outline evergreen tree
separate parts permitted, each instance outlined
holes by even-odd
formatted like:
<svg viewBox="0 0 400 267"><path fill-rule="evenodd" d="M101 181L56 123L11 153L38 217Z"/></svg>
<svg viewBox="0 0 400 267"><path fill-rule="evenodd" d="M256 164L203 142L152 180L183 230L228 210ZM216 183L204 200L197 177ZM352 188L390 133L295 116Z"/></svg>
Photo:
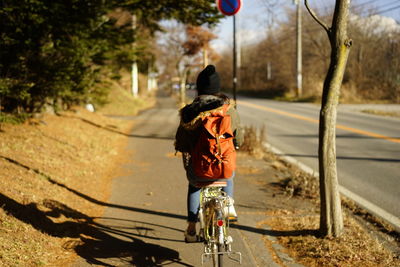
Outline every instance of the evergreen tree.
<svg viewBox="0 0 400 267"><path fill-rule="evenodd" d="M78 104L108 93L99 91L94 85L99 79L99 74L105 65L121 64L126 66L145 49L138 47L134 50L131 44L141 38L141 34L145 33L150 35L159 29L158 22L164 19L175 19L197 25L205 23L215 24L219 17L213 1L179 0L143 1L135 0L55 0L2 0L0 6L0 109L7 112L21 111L30 112L40 111L44 105L49 104L56 106L60 103L67 107L73 104ZM129 20L124 23L117 23L117 19L109 14L118 9L133 14L138 18L139 23L145 27L147 31L133 30Z"/></svg>

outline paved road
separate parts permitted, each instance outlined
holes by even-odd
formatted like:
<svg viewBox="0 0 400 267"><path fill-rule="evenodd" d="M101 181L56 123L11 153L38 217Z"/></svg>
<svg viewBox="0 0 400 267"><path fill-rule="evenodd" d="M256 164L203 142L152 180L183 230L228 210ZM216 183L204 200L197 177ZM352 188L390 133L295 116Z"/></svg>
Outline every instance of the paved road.
<svg viewBox="0 0 400 267"><path fill-rule="evenodd" d="M130 155L123 167L123 173L113 181L112 193L103 216L95 220L100 239L86 242L87 251L79 251L80 258L73 266L94 266L201 266L201 254L204 247L201 243L189 244L183 243L183 231L186 227L186 200L187 184L182 165L181 158L174 156L173 144L175 133L179 119L176 105L172 98L160 97L156 107L146 111L134 118L135 126L130 136L129 143L127 149ZM270 204L265 200L266 189L260 186L260 181L256 181L251 177L235 177L235 203L239 216L239 223L230 229L234 240L233 249L242 253L243 257L243 265L227 260L225 266L241 266L245 267L266 266L275 267L279 265L274 262L270 253L270 248L266 248L264 238L270 239L279 234L262 227L260 223L267 219L265 211ZM300 266L284 255L282 256L289 262L284 266ZM274 176L273 172L262 175L264 180ZM261 169L265 167L265 162L259 163ZM210 261L203 266L211 266ZM251 167L252 160L246 164Z"/></svg>
<svg viewBox="0 0 400 267"><path fill-rule="evenodd" d="M338 114L337 149L339 183L344 187L400 219L400 119L363 114L352 110L345 106L340 106ZM240 98L238 108L243 124L260 127L265 124L267 135L267 141L286 155L291 156L318 172L318 119L320 106L303 103L290 103L248 98Z"/></svg>

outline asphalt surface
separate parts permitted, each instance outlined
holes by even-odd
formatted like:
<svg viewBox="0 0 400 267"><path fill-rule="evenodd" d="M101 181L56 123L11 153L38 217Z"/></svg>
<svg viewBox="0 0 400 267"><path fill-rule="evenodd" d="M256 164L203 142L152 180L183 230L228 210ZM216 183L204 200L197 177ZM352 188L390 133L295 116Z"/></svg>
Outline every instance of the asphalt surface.
<svg viewBox="0 0 400 267"><path fill-rule="evenodd" d="M360 109L399 111L400 105L364 105L340 105L338 110L338 124L336 141L337 149L337 161L339 184L353 193L372 203L395 217L400 218L400 174L400 119L359 113ZM282 152L284 156L290 156L318 172L318 123L320 106L306 103L293 103L247 98L241 98L237 106L244 125L260 127L265 126L267 134L267 141Z"/></svg>
<svg viewBox="0 0 400 267"><path fill-rule="evenodd" d="M133 118L135 126L129 138L129 143L126 149L130 156L122 168L124 173L113 181L112 193L103 216L95 220L98 229L104 236L102 240L88 247L88 251L79 251L80 258L73 266L201 266L201 255L203 251L203 243L185 244L183 234L186 224L186 205L187 183L180 156L175 156L173 144L176 129L179 121L177 107L174 99L165 96L159 98L155 108L148 110ZM231 234L234 241L233 250L242 253L242 265L226 258L223 266L281 266L274 261L271 251L274 250L275 260L288 266L300 266L284 253L277 243L271 248L267 248L265 241L267 239L273 242L277 234L259 224L266 219L265 211L268 207L265 198L265 190L260 185L260 181L252 180L261 178L249 177L235 177L235 204L239 217L239 222L231 227ZM261 179L267 179L271 174L267 172ZM249 165L257 163L250 160L245 164ZM212 266L211 262L207 262L202 266ZM261 162L259 167L262 169L265 164Z"/></svg>

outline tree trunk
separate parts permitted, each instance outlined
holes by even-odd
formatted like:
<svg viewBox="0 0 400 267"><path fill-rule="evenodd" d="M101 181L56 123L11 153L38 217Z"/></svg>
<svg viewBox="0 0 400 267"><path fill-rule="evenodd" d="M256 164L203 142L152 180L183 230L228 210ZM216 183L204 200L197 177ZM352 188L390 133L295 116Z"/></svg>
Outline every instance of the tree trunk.
<svg viewBox="0 0 400 267"><path fill-rule="evenodd" d="M330 70L329 74L327 75L323 91L323 97L320 114L319 135L319 162L320 184L321 209L320 222L320 233L324 236L330 235L337 236L341 234L343 227L343 222L338 184L336 161L336 123L337 107L340 85L340 73L331 70L336 68L336 62L331 62Z"/></svg>
<svg viewBox="0 0 400 267"><path fill-rule="evenodd" d="M331 49L331 57L329 69L324 84L320 114L319 135L319 161L321 210L320 219L320 234L323 236L340 236L343 230L343 221L339 191L336 160L336 129L337 107L339 99L340 90L352 42L347 35L347 28L350 0L336 0L335 9L332 22L332 26L329 28L320 20L316 16L314 12L309 8L307 0L305 0L306 7L315 20L326 30L330 41Z"/></svg>

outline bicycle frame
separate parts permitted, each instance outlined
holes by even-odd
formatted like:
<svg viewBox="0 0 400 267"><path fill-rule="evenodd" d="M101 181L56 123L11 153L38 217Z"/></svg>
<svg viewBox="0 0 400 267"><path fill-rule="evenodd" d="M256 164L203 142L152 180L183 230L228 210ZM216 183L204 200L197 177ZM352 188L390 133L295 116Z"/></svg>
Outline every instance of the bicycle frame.
<svg viewBox="0 0 400 267"><path fill-rule="evenodd" d="M229 223L228 216L225 212L230 199L224 191L222 191L222 186L214 186L210 187L202 187L200 194L200 208L199 212L200 230L200 235L204 240L204 252L202 255L202 264L204 264L206 258L212 258L214 262L215 266L222 266L222 259L223 255L227 255L229 259L239 262L241 265L242 258L240 252L233 252L231 247L233 240L229 233ZM233 256L238 256L238 259L237 259Z"/></svg>

